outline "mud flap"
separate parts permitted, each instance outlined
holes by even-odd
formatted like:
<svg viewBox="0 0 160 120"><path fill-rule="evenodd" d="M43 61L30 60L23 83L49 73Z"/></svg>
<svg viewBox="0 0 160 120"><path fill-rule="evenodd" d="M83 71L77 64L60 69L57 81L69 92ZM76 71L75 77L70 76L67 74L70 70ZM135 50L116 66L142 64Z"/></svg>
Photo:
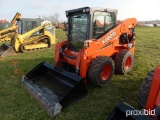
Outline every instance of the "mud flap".
<svg viewBox="0 0 160 120"><path fill-rule="evenodd" d="M138 111L137 113L137 110L136 110L131 106L124 102L120 102L114 109L110 114L108 118L106 119L109 120L154 120L148 116L144 115L140 115Z"/></svg>
<svg viewBox="0 0 160 120"><path fill-rule="evenodd" d="M0 47L0 56L3 57L14 55L16 55L16 53L14 49L10 46L4 43L4 45L3 43Z"/></svg>
<svg viewBox="0 0 160 120"><path fill-rule="evenodd" d="M30 93L46 110L48 114L52 117L53 117L59 113L66 107L73 103L74 102L86 96L88 92L86 87L82 78L76 75L60 69L58 69L54 66L46 62L43 62L41 63L28 73L22 77L22 81L24 85L26 88Z"/></svg>

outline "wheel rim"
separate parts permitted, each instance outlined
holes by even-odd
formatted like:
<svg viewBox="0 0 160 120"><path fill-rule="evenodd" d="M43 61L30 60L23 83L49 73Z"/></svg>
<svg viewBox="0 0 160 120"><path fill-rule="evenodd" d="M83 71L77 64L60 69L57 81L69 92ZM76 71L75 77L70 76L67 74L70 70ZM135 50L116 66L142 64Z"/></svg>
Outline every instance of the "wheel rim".
<svg viewBox="0 0 160 120"><path fill-rule="evenodd" d="M108 64L106 64L103 68L101 72L101 76L102 80L107 80L109 77L111 73L111 66Z"/></svg>
<svg viewBox="0 0 160 120"><path fill-rule="evenodd" d="M126 60L125 64L125 68L128 69L131 67L132 62L132 58L129 56Z"/></svg>

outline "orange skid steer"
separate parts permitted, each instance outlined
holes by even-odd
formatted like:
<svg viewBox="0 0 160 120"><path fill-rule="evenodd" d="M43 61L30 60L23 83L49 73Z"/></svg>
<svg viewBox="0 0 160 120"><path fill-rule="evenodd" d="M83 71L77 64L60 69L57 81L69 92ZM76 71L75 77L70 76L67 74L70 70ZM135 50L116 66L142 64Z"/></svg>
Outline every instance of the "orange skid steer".
<svg viewBox="0 0 160 120"><path fill-rule="evenodd" d="M48 113L52 117L59 113L61 110L75 101L87 95L87 90L84 84L89 80L99 86L106 85L111 80L115 70L119 73L122 74L126 73L130 71L132 67L135 48L135 36L134 29L138 21L134 18L130 18L125 20L118 25L116 24L117 10L113 9L103 8L96 8L85 7L67 11L66 10L66 15L68 18L68 36L67 40L60 43L56 45L55 50L55 59L54 66L46 62L41 63L36 67L28 73L22 77L24 85L31 94L46 108Z"/></svg>

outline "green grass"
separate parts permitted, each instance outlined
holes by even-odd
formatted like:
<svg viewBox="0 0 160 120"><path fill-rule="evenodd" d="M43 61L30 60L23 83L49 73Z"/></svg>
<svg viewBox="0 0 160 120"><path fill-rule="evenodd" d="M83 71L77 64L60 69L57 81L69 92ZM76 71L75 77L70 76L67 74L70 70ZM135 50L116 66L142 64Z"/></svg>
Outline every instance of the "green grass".
<svg viewBox="0 0 160 120"><path fill-rule="evenodd" d="M137 95L140 85L147 73L156 68L157 65L160 64L159 59L160 61L160 28L158 27L153 28L147 27L137 27L136 30L137 37L136 41L136 45L135 59L132 71L130 73L123 75L114 75L113 79L112 79L111 83L103 87L97 87L90 83L85 86L88 88L88 96L84 98L72 105L67 108L60 114L53 119L57 120L82 120L86 119L91 120L102 120L106 118L118 102L122 100L126 101L129 104L133 106L138 110L137 101ZM1 67L0 76L0 119L7 120L17 120L21 119L26 120L30 119L45 120L51 120L44 109L40 107L40 106L34 99L26 90L23 86L21 82L21 76L27 73L31 70L38 64L43 61L46 61L53 64L54 56L54 46L49 49L41 50L34 52L23 53L19 53L15 56L6 57L0 59L0 69ZM57 41L64 40L66 38L65 33L61 30L56 30ZM15 69L13 64L13 60L17 62L17 73L15 73Z"/></svg>

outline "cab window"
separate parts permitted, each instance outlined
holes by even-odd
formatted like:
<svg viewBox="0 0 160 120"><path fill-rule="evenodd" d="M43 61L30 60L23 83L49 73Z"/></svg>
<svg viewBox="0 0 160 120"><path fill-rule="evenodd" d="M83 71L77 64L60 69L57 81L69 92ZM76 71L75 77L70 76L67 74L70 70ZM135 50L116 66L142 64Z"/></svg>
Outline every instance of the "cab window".
<svg viewBox="0 0 160 120"><path fill-rule="evenodd" d="M37 27L37 22L35 21L25 21L25 28L26 32L27 32Z"/></svg>
<svg viewBox="0 0 160 120"><path fill-rule="evenodd" d="M102 34L106 32L111 29L114 25L114 19L112 17L111 13L101 12L96 12L94 13L93 26L93 31L92 35L94 35L91 37L95 38L97 35Z"/></svg>

